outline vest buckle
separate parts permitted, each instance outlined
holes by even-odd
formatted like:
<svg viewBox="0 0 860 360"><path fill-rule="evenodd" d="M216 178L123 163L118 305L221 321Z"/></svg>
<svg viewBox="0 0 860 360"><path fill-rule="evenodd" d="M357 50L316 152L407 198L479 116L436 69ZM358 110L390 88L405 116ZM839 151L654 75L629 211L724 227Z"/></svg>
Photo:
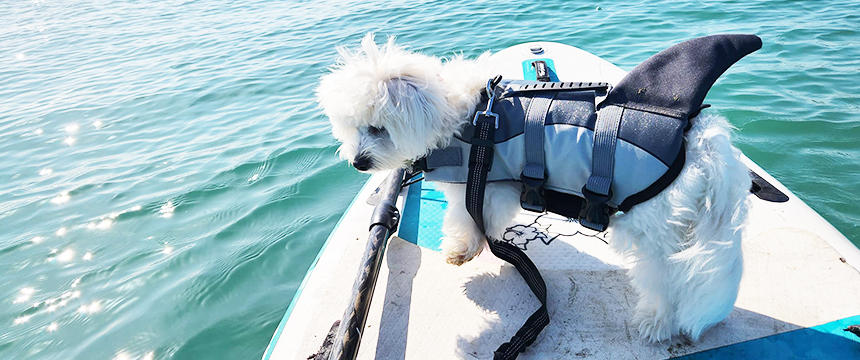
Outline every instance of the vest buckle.
<svg viewBox="0 0 860 360"><path fill-rule="evenodd" d="M531 177L521 174L520 179L523 186L521 196L521 207L526 210L534 212L542 213L546 211L546 205L544 187L545 179Z"/></svg>
<svg viewBox="0 0 860 360"><path fill-rule="evenodd" d="M589 229L600 232L605 231L608 225L610 212L609 208L606 204L611 197L611 190L605 195L593 192L585 186L582 189L582 193L585 200L579 220L581 225Z"/></svg>

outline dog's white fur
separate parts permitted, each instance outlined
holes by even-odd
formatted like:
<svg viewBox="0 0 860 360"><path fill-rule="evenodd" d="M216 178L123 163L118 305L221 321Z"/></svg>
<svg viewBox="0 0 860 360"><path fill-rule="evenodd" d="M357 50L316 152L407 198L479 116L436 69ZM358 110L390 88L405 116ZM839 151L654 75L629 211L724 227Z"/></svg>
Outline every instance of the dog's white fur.
<svg viewBox="0 0 860 360"><path fill-rule="evenodd" d="M750 181L746 168L740 161L740 153L730 143L730 126L723 118L713 115L701 115L694 119L692 128L687 134L686 163L680 175L670 186L655 197L611 218L611 246L634 261L629 274L639 297L634 316L642 338L658 343L680 333L697 340L704 330L725 318L731 311L736 298L742 269L741 234L747 211L746 196ZM380 48L368 33L357 52L340 49L341 60L322 79L317 92L318 100L331 122L333 134L342 144L339 149L340 156L351 163L359 155L372 159L372 171L400 168L438 148L445 147L466 121L479 100L480 92L491 75L486 54L470 61L458 55L445 61L405 50L397 46L391 38ZM480 254L486 240L465 209L465 185L441 184L436 185L443 191L449 204L443 227L443 251L450 263L459 265ZM520 184L512 183L487 183L484 207L487 235L499 239L519 210Z"/></svg>

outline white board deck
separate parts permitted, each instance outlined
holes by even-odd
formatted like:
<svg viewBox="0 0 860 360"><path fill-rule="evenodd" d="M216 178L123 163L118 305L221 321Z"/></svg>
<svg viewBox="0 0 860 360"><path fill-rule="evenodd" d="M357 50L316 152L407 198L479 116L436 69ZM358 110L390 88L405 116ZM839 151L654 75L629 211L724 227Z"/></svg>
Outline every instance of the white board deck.
<svg viewBox="0 0 860 360"><path fill-rule="evenodd" d="M516 219L510 240L523 248L540 269L546 281L551 322L520 359L586 358L590 359L667 358L718 348L736 351L703 353L702 358L727 358L742 355L776 359L787 354L804 358L826 358L841 351L856 351L860 359L860 342L849 333L832 331L842 323L819 326L836 321L860 323L860 250L815 212L748 158L747 166L790 197L783 203L768 202L751 195L750 219L743 242L744 274L736 307L726 320L705 333L698 343L679 338L655 345L642 341L630 319L636 296L626 278L627 263L609 249L602 234L596 234L558 216L522 212ZM393 236L386 252L360 348L358 359L490 359L495 348L509 338L539 305L514 268L493 257L489 250L463 266L448 265L431 242L416 240L423 247ZM263 359L305 359L318 351L333 322L342 318L367 239L367 223L373 207L364 202L386 174L376 174L367 183L325 245L282 320ZM548 57L556 60L558 78L564 81L606 81L616 84L625 71L589 53L557 43L526 43L496 53L499 64L498 72L509 78L523 77L519 59ZM433 238L444 206L430 184L418 183L401 195L399 204L404 214L399 236ZM531 46L542 46L546 53L534 56L527 52ZM566 59L576 66L562 66L559 59ZM731 347L724 346L767 337ZM809 333L793 330L811 328Z"/></svg>

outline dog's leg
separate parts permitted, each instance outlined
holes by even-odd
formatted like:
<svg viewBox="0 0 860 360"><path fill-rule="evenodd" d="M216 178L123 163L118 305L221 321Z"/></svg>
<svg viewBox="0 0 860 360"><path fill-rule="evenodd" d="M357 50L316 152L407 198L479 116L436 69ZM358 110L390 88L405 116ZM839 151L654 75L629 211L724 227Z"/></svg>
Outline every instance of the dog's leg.
<svg viewBox="0 0 860 360"><path fill-rule="evenodd" d="M745 166L740 162L738 152L731 147L728 134L729 126L723 119L715 116L700 116L687 136L687 163L678 178L664 191L613 220L612 246L633 257L637 260L630 272L631 282L640 296L635 315L642 337L654 341L660 341L682 332L697 340L704 330L725 318L731 311L737 295L742 265L740 240L747 207L746 198L750 182Z"/></svg>
<svg viewBox="0 0 860 360"><path fill-rule="evenodd" d="M721 321L732 311L737 295L742 272L741 238L748 207L747 198L749 194L750 180L747 168L740 160L740 152L731 146L726 122L718 116L704 116L697 119L699 127L694 126L688 135L688 159L693 159L688 169L675 181L680 191L675 200L676 206L687 209L677 217L688 223L683 250L671 255L670 259L679 278L673 285L677 300L676 317L681 331L697 341L703 331Z"/></svg>
<svg viewBox="0 0 860 360"><path fill-rule="evenodd" d="M744 211L745 206L741 203L732 208L723 208L723 214L718 214L713 206L704 215L699 207L680 207L681 192L668 193L665 198L657 197L655 202L648 205L644 202L617 219L613 227L612 244L636 260L629 273L632 285L639 295L633 320L638 324L641 337L653 342L663 341L682 332L697 340L703 331L725 318L732 309L736 298L741 274L740 223L728 219L743 219L732 212ZM661 219L654 214L669 213L668 218ZM691 199L696 198L702 200L699 196L693 195Z"/></svg>
<svg viewBox="0 0 860 360"><path fill-rule="evenodd" d="M656 225L647 218L652 209L648 209L648 203L638 204L631 212L612 220L611 243L614 248L634 261L629 273L632 287L639 294L633 317L634 323L638 325L640 337L653 342L665 341L678 332L675 317L675 309L671 285L672 280L668 278L671 268L667 259L673 248L664 244L678 241L679 236L665 226Z"/></svg>
<svg viewBox="0 0 860 360"><path fill-rule="evenodd" d="M718 241L716 237L706 244L698 244L671 257L672 261L677 261L678 274L687 277L677 284L678 288L674 289L677 294L677 304L676 317L680 330L694 340L698 340L702 333L707 329L723 320L731 312L738 293L742 270L742 259L740 247L740 233L735 238L725 237ZM696 243L707 238L697 236Z"/></svg>
<svg viewBox="0 0 860 360"><path fill-rule="evenodd" d="M459 184L446 184L440 183L436 185L445 195L448 205L442 227L443 238L441 244L441 249L449 264L460 265L470 260L483 249L483 235L466 209L465 202L465 185Z"/></svg>
<svg viewBox="0 0 860 360"><path fill-rule="evenodd" d="M514 218L521 208L520 197L522 186L520 183L512 182L496 182L488 184L485 195L484 214L486 235L493 239L501 240L508 227L510 227Z"/></svg>
<svg viewBox="0 0 860 360"><path fill-rule="evenodd" d="M440 183L436 185L445 195L448 205L442 229L443 237L441 246L448 263L460 265L472 259L482 251L485 243L485 236L478 228L465 207L465 186L461 184L444 184ZM484 217L486 230L489 236L496 239L500 239L519 209L519 189L516 183L489 183L486 187L484 205Z"/></svg>

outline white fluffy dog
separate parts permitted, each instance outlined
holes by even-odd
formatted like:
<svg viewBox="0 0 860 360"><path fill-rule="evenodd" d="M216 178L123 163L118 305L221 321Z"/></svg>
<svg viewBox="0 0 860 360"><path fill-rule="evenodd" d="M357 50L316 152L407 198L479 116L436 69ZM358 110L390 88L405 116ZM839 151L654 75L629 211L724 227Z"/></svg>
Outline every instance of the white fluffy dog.
<svg viewBox="0 0 860 360"><path fill-rule="evenodd" d="M742 272L741 233L747 210L746 199L750 182L746 167L739 160L740 153L730 143L730 126L722 117L704 114L696 118L686 136L686 163L678 178L658 195L611 219L611 246L635 261L629 273L633 287L639 295L634 317L643 338L656 342L680 333L697 340L704 330L725 318L733 308ZM469 120L491 75L486 55L470 61L459 56L445 60L407 51L393 43L393 38L379 48L370 34L362 40L360 49L354 52L340 49L341 60L322 79L317 92L318 100L330 120L334 137L342 143L339 155L361 171L378 171L405 167L435 149L445 147ZM484 249L485 238L467 212L465 205L465 185L440 184L436 186L443 191L449 204L443 227L442 248L448 262L458 265L470 260ZM487 235L499 240L520 208L520 183L487 183L484 207Z"/></svg>

